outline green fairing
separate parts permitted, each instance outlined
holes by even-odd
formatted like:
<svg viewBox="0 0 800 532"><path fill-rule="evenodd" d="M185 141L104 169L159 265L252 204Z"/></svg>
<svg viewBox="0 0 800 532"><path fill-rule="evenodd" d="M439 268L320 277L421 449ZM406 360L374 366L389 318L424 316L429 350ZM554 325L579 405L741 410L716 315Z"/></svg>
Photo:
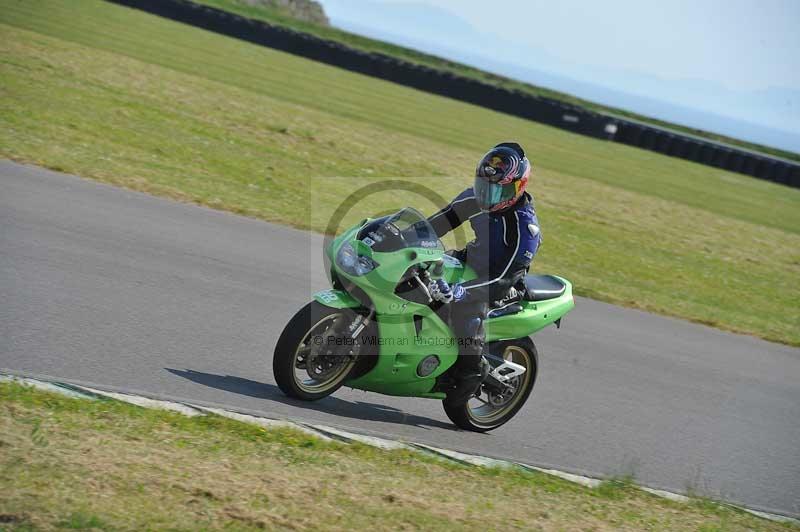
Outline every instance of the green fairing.
<svg viewBox="0 0 800 532"><path fill-rule="evenodd" d="M475 275L471 269L445 255L441 248L412 247L384 253L375 251L357 237L361 228L372 220L368 219L335 239L326 251L332 265L332 272L343 282L358 286L370 298L378 328L379 353L377 362L371 370L357 378L347 381L346 386L390 395L427 397L441 399L446 395L433 391L437 378L454 364L458 355L458 347L450 328L428 305L408 300L395 293L395 289L409 268L415 265L443 262L441 271L436 273L451 283L474 279ZM522 311L514 314L488 319L486 323L487 342L520 338L532 335L558 320L574 307L571 283L561 278L567 288L559 298L542 301L521 301ZM345 243L350 243L360 256L368 257L380 266L368 273L360 276L349 275L336 264L337 253ZM333 289L316 293L313 298L320 303L338 309L364 307L354 296L343 290ZM430 375L422 377L417 374L418 365L428 355L436 355L441 363Z"/></svg>

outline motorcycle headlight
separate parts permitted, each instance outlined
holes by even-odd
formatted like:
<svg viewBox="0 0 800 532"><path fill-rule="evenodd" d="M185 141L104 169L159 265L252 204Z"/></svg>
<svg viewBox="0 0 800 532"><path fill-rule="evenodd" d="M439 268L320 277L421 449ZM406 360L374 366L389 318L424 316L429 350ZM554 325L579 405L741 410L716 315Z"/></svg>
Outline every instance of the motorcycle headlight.
<svg viewBox="0 0 800 532"><path fill-rule="evenodd" d="M359 255L350 242L346 242L340 248L337 254L336 262L337 266L343 270L347 274L355 276L362 276L374 270L379 264L367 257Z"/></svg>

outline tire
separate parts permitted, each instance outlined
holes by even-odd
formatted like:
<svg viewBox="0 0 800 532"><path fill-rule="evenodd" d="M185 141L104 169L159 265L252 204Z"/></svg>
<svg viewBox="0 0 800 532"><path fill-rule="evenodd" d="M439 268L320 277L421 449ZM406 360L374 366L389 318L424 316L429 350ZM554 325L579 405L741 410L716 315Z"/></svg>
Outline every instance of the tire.
<svg viewBox="0 0 800 532"><path fill-rule="evenodd" d="M533 341L526 337L520 339L491 343L488 347L491 354L505 358L510 355L518 363L524 359L527 370L523 375L521 386L511 398L508 404L500 408L492 414L484 416L479 415L482 408L489 409L483 406L477 408L470 406L470 401L459 404L452 404L443 399L443 405L446 415L455 425L464 430L479 432L485 432L498 428L513 418L526 402L534 386L538 370L538 354ZM479 400L472 399L473 403Z"/></svg>
<svg viewBox="0 0 800 532"><path fill-rule="evenodd" d="M339 318L351 319L355 314L350 310L330 308L313 300L294 315L284 329L276 345L273 357L273 374L278 386L287 396L306 401L313 401L321 399L333 393L340 388L350 375L356 362L356 357L335 370L331 378L320 382L310 378L302 381L298 376L298 357L303 357L303 352L310 356L309 346L314 345L313 338L322 336L316 329L325 332L322 328Z"/></svg>

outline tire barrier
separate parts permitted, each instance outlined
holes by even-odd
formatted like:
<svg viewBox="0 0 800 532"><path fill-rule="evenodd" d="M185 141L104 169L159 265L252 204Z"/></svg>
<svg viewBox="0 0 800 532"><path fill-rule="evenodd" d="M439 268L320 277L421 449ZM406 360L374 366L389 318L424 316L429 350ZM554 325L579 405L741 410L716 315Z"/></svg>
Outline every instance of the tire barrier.
<svg viewBox="0 0 800 532"><path fill-rule="evenodd" d="M800 189L800 163L707 140L616 116L608 115L556 100L488 84L481 81L394 58L383 54L363 51L332 41L185 0L106 0L113 3L137 9L166 18L359 73L545 124L584 135L621 143L795 187Z"/></svg>

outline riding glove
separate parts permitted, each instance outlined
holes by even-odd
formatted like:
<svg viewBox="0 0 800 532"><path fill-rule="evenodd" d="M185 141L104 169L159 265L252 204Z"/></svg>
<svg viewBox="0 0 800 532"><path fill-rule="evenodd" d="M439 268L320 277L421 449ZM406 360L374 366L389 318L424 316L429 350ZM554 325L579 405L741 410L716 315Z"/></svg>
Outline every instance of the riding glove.
<svg viewBox="0 0 800 532"><path fill-rule="evenodd" d="M439 279L431 282L429 286L429 291L432 299L444 303L456 302L462 300L466 295L466 290L458 283L451 288L449 284L443 279Z"/></svg>

